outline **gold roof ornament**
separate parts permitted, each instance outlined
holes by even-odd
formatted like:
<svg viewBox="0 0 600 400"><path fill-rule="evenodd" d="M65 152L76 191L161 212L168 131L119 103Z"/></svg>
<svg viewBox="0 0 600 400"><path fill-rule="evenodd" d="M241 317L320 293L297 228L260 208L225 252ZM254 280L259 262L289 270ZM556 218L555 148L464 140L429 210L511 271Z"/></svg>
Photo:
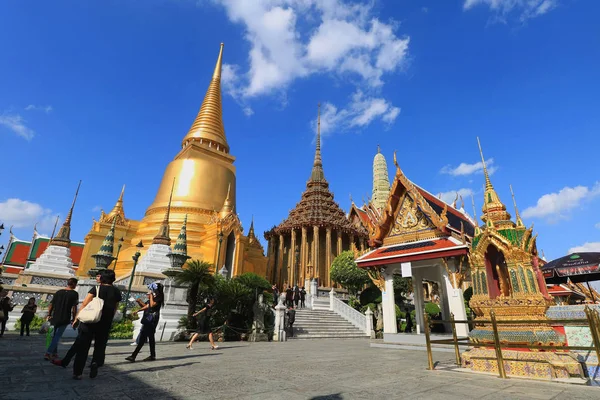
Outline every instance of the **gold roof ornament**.
<svg viewBox="0 0 600 400"><path fill-rule="evenodd" d="M171 192L164 219L160 227L157 235L153 238L152 244L163 244L169 246L171 245L169 222L170 213L172 197L175 184L175 179L173 179L173 183L172 185Z"/></svg>
<svg viewBox="0 0 600 400"><path fill-rule="evenodd" d="M70 209L64 222L58 233L51 240L49 245L64 247L69 247L71 242L70 236L71 228L71 222L73 210L77 200L78 194L81 185L81 181L80 179L77 189Z"/></svg>
<svg viewBox="0 0 600 400"><path fill-rule="evenodd" d="M482 150L479 138L478 136L477 140L482 161L483 170L485 178L483 214L481 218L488 226L492 226L497 222L507 222L512 224L510 214L506 211L506 207L500 200L491 182Z"/></svg>
<svg viewBox="0 0 600 400"><path fill-rule="evenodd" d="M222 149L225 153L229 153L229 146L227 142L222 117L221 92L221 78L222 60L224 44L221 42L219 55L216 64L211 81L200 109L190 129L182 142L182 147L184 147L191 141L207 141L212 146Z"/></svg>
<svg viewBox="0 0 600 400"><path fill-rule="evenodd" d="M317 132L316 143L316 147L314 161L310 181L315 182L320 182L325 181L324 173L321 155L321 149L320 118L320 108L321 106L319 102L318 107Z"/></svg>
<svg viewBox="0 0 600 400"><path fill-rule="evenodd" d="M515 197L512 186L510 183L509 188L510 186L511 195L512 197L515 210L516 226L519 227L524 227L524 224L520 216L515 198Z"/></svg>
<svg viewBox="0 0 600 400"><path fill-rule="evenodd" d="M481 234L481 231L477 222L477 216L475 204L474 200L474 196L472 193L471 195L472 202L473 214L474 231L474 235L476 236Z"/></svg>
<svg viewBox="0 0 600 400"><path fill-rule="evenodd" d="M224 203L220 213L221 218L224 218L235 210L232 202L230 198L230 195L231 185L228 186L227 196Z"/></svg>
<svg viewBox="0 0 600 400"><path fill-rule="evenodd" d="M124 195L125 185L123 185L121 192L117 201L111 211L107 215L102 211L100 218L100 222L112 223L114 220L119 225L126 225L126 220L124 212L123 201Z"/></svg>

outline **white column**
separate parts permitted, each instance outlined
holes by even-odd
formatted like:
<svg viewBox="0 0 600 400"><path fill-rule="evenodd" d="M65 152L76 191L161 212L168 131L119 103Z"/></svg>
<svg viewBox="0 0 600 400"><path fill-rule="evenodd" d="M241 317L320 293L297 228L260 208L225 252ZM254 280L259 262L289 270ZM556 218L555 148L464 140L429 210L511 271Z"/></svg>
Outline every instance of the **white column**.
<svg viewBox="0 0 600 400"><path fill-rule="evenodd" d="M444 292L441 298L448 306L449 312L453 313L456 320L466 320L467 318L464 301L463 290L459 288L458 289L454 289L451 283L447 272L444 267L440 266ZM456 324L456 332L459 337L467 337L469 332L467 324ZM449 315L444 315L444 319L450 319ZM450 325L448 329L451 329Z"/></svg>
<svg viewBox="0 0 600 400"><path fill-rule="evenodd" d="M382 294L383 321L384 325L384 333L397 333L397 327L395 311L395 303L393 281L393 273L389 273L384 271L385 283L385 290ZM391 271L390 267L387 268Z"/></svg>
<svg viewBox="0 0 600 400"><path fill-rule="evenodd" d="M329 310L332 311L334 310L334 306L333 305L335 296L335 292L333 287L329 293L330 301Z"/></svg>
<svg viewBox="0 0 600 400"><path fill-rule="evenodd" d="M373 340L375 337L375 332L373 328L373 313L370 308L371 307L368 307L365 313L366 323L365 334L369 335Z"/></svg>
<svg viewBox="0 0 600 400"><path fill-rule="evenodd" d="M424 321L423 316L424 308L423 289L421 271L417 268L412 268L412 277L414 296L413 300L415 305L416 323L416 332L420 333L424 332Z"/></svg>

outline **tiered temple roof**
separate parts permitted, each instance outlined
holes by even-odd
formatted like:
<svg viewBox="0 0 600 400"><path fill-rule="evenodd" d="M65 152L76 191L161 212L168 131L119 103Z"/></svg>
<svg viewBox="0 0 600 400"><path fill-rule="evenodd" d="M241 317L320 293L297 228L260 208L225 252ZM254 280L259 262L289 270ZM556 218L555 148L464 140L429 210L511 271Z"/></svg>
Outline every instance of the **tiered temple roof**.
<svg viewBox="0 0 600 400"><path fill-rule="evenodd" d="M335 230L340 230L351 234L364 235L367 233L351 223L345 213L334 199L334 196L329 189L329 184L325 178L321 156L320 139L320 111L317 123L317 135L315 156L311 176L306 185L306 189L303 193L301 199L290 212L287 218L278 226L273 231L278 234L287 232L304 227L329 227Z"/></svg>

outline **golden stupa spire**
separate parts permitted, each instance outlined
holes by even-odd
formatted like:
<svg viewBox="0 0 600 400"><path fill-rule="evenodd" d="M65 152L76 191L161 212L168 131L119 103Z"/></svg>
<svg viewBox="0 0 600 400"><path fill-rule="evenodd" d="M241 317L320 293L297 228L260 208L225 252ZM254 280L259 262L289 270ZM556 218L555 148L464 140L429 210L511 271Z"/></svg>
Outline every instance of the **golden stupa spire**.
<svg viewBox="0 0 600 400"><path fill-rule="evenodd" d="M229 213L233 212L234 208L233 209L233 204L231 200L230 195L231 184L229 184L228 187L227 196L222 208L220 212L221 218L225 218Z"/></svg>
<svg viewBox="0 0 600 400"><path fill-rule="evenodd" d="M71 242L70 238L71 224L72 215L74 207L75 206L81 184L81 180L80 180L70 209L64 222L58 233L54 236L49 244L50 245L65 247L69 247Z"/></svg>
<svg viewBox="0 0 600 400"><path fill-rule="evenodd" d="M483 214L481 218L488 226L494 226L494 222L503 221L510 221L510 214L506 211L506 207L500 200L491 182L483 154L479 138L477 137L478 146L481 157L485 179L484 194L484 199Z"/></svg>
<svg viewBox="0 0 600 400"><path fill-rule="evenodd" d="M509 185L513 202L515 210L516 225L519 227L524 227L524 224L520 216L515 198L515 197L512 186L511 184Z"/></svg>
<svg viewBox="0 0 600 400"><path fill-rule="evenodd" d="M474 229L475 227L474 234L475 236L479 235L481 232L479 225L477 221L477 216L474 198L474 196L475 195L471 194L472 203L473 213Z"/></svg>
<svg viewBox="0 0 600 400"><path fill-rule="evenodd" d="M189 131L183 140L182 146L184 147L192 141L206 142L209 146L227 153L229 152L229 147L226 138L222 116L221 87L221 78L222 60L224 44L221 43L220 51L211 81L200 109Z"/></svg>
<svg viewBox="0 0 600 400"><path fill-rule="evenodd" d="M163 244L169 246L171 245L169 222L170 213L172 197L175 183L175 179L173 179L173 182L165 216L159 230L158 234L153 238L152 244Z"/></svg>
<svg viewBox="0 0 600 400"><path fill-rule="evenodd" d="M110 222L117 221L118 224L125 224L126 219L125 218L123 203L125 185L123 185L121 192L117 201L111 211L100 219L104 222Z"/></svg>
<svg viewBox="0 0 600 400"><path fill-rule="evenodd" d="M319 102L318 107L317 132L316 143L316 147L314 160L313 167L310 180L314 182L319 182L325 180L322 162L321 153L321 137L320 128L321 124L320 119L320 108L321 106Z"/></svg>

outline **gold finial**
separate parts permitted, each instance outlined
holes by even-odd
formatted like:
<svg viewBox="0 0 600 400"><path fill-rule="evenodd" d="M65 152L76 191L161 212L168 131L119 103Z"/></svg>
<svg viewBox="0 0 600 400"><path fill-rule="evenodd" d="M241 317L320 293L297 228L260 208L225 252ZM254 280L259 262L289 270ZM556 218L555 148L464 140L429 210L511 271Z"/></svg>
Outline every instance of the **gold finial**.
<svg viewBox="0 0 600 400"><path fill-rule="evenodd" d="M106 216L102 215L101 218L101 222L111 222L120 219L119 224L125 224L125 217L123 203L124 193L125 189L125 185L123 185L121 192L118 199L113 208Z"/></svg>
<svg viewBox="0 0 600 400"><path fill-rule="evenodd" d="M515 197L512 186L510 183L509 185L513 202L515 210L516 225L519 226L524 226L523 222L520 216L515 198Z"/></svg>
<svg viewBox="0 0 600 400"><path fill-rule="evenodd" d="M222 116L221 86L220 88L223 50L224 46L221 42L220 51L212 78L200 109L189 131L182 141L182 148L191 142L196 141L206 143L213 149L220 151L229 152L229 147L226 138Z"/></svg>
<svg viewBox="0 0 600 400"><path fill-rule="evenodd" d="M70 238L71 224L72 215L74 207L75 206L82 180L80 180L71 206L68 213L66 218L62 226L56 236L51 240L50 245L65 247L69 247L71 242Z"/></svg>
<svg viewBox="0 0 600 400"><path fill-rule="evenodd" d="M152 244L163 244L169 246L171 245L169 222L170 213L172 198L175 182L175 177L173 181L169 199L165 216L159 230L158 234L153 238Z"/></svg>
<svg viewBox="0 0 600 400"><path fill-rule="evenodd" d="M399 169L399 166L397 160L396 153L396 149L394 152L393 158L393 162L397 169Z"/></svg>
<svg viewBox="0 0 600 400"><path fill-rule="evenodd" d="M485 177L486 185L486 189L488 189L493 188L493 187L490 180L485 161L481 146L479 137L477 137L477 139L480 155L482 160L482 164Z"/></svg>
<svg viewBox="0 0 600 400"><path fill-rule="evenodd" d="M378 143L377 148L377 152L378 154L382 152L380 150L380 146Z"/></svg>
<svg viewBox="0 0 600 400"><path fill-rule="evenodd" d="M349 196L351 203L351 204L355 204L354 203L351 193Z"/></svg>
<svg viewBox="0 0 600 400"><path fill-rule="evenodd" d="M460 197L461 203L461 210L464 211L464 200L462 196L463 195L458 196Z"/></svg>
<svg viewBox="0 0 600 400"><path fill-rule="evenodd" d="M478 222L477 221L477 216L473 193L471 193L472 205L474 216L473 215L474 220L475 230L475 235L479 235L481 233Z"/></svg>
<svg viewBox="0 0 600 400"><path fill-rule="evenodd" d="M452 207L456 209L456 203L458 199L459 195L458 192L456 192L454 201L453 202Z"/></svg>
<svg viewBox="0 0 600 400"><path fill-rule="evenodd" d="M321 144L320 121L320 108L322 104L318 103L318 109L317 130L316 145L315 156L310 181L315 182L320 182L325 181L324 173L322 165L321 150Z"/></svg>
<svg viewBox="0 0 600 400"><path fill-rule="evenodd" d="M220 215L221 213L221 218L224 218L229 214L234 211L232 202L230 198L230 194L231 184L229 184L226 199L221 210Z"/></svg>
<svg viewBox="0 0 600 400"><path fill-rule="evenodd" d="M545 262L546 261L546 257L543 248L542 250L542 258Z"/></svg>

